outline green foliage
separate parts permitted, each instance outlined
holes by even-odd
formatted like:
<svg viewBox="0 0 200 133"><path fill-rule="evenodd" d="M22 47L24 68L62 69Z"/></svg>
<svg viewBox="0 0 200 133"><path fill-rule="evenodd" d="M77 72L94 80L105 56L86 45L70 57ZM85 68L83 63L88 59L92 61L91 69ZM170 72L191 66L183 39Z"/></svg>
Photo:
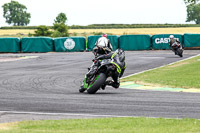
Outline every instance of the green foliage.
<svg viewBox="0 0 200 133"><path fill-rule="evenodd" d="M130 28L169 28L186 27L200 27L200 25L196 24L103 24L101 25L94 25L82 26L76 25L68 26L69 29L113 29ZM39 27L37 26L4 26L6 27L1 27L0 29L36 29ZM49 27L51 29L53 29L53 26L46 26Z"/></svg>
<svg viewBox="0 0 200 133"><path fill-rule="evenodd" d="M3 8L3 17L7 20L5 21L9 24L13 24L14 26L18 25L16 26L22 26L26 25L30 23L31 14L26 12L27 9L26 6L23 5L16 1L13 0L9 3L7 3L2 6Z"/></svg>
<svg viewBox="0 0 200 133"><path fill-rule="evenodd" d="M184 27L199 27L200 25L190 24L95 24L86 26L73 25L68 28L73 29L114 29L129 28L169 28Z"/></svg>
<svg viewBox="0 0 200 133"><path fill-rule="evenodd" d="M51 36L52 32L48 30L50 29L46 26L42 25L43 26L39 26L35 32L36 33L32 35L36 36ZM29 35L30 37L30 34Z"/></svg>
<svg viewBox="0 0 200 133"><path fill-rule="evenodd" d="M64 23L65 24L67 20L66 14L64 13L59 13L55 20L53 21L56 23Z"/></svg>
<svg viewBox="0 0 200 133"><path fill-rule="evenodd" d="M93 35L101 35L105 33L99 32L93 32Z"/></svg>
<svg viewBox="0 0 200 133"><path fill-rule="evenodd" d="M54 31L52 35L52 37L65 37L69 36L68 30L68 26L63 23L55 23L53 27Z"/></svg>
<svg viewBox="0 0 200 133"><path fill-rule="evenodd" d="M75 31L74 33L73 31L72 36L77 36L78 35Z"/></svg>
<svg viewBox="0 0 200 133"><path fill-rule="evenodd" d="M193 21L197 24L200 24L200 3L198 4L191 4L187 6L187 20L186 21L188 22Z"/></svg>
<svg viewBox="0 0 200 133"><path fill-rule="evenodd" d="M52 37L68 37L69 35L68 30L68 26L64 23L66 23L67 19L66 15L63 13L59 13L55 20L54 19L55 24L54 22L52 29L53 27L54 31L52 34Z"/></svg>
<svg viewBox="0 0 200 133"><path fill-rule="evenodd" d="M195 4L199 1L200 1L200 0L188 0L184 0L185 4Z"/></svg>

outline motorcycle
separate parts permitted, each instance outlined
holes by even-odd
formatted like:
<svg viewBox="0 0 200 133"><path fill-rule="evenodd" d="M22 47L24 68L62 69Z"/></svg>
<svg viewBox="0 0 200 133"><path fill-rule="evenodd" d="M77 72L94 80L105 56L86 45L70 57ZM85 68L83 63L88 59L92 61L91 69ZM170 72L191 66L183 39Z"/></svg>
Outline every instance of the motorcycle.
<svg viewBox="0 0 200 133"><path fill-rule="evenodd" d="M88 67L88 72L85 76L85 78L83 82L83 84L79 90L79 92L83 93L86 89L88 94L95 94L100 88L108 82L110 81L107 81L108 78L113 76L116 73L121 74L123 69L123 72L126 66L125 61L125 53L123 50L119 49L118 49L112 54L111 58L107 59L101 59L103 60L98 59L94 59L93 62L93 63L89 69Z"/></svg>
<svg viewBox="0 0 200 133"><path fill-rule="evenodd" d="M171 47L173 52L176 54L174 55L177 55L181 57L183 57L183 49L181 44L176 42L174 43L173 43Z"/></svg>

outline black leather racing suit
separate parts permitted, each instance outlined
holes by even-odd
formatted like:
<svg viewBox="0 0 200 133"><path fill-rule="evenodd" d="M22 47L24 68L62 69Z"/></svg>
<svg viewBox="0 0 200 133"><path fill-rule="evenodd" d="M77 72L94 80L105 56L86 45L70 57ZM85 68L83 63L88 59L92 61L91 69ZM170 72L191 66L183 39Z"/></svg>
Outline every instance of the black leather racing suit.
<svg viewBox="0 0 200 133"><path fill-rule="evenodd" d="M174 44L176 41L179 45L180 43L181 42L176 39L170 39L170 40L169 44L171 48L173 43Z"/></svg>
<svg viewBox="0 0 200 133"><path fill-rule="evenodd" d="M96 41L95 46L93 49L93 54L94 52L95 58L96 58L101 55L108 54L112 51L112 46L109 39L108 39L104 37L101 37ZM100 42L102 38L106 39L107 41L105 45L105 47L101 47L97 45L100 43Z"/></svg>
<svg viewBox="0 0 200 133"><path fill-rule="evenodd" d="M114 81L115 82L111 81L106 82L105 86L103 87L105 88L106 85L110 85L114 87L115 88L119 88L120 83L120 79L118 79L122 77L124 72L126 68L126 66L125 62L121 62L114 59L113 58L113 62L115 62L121 69L121 73L119 73L116 71L112 76L112 77ZM102 55L96 58L97 60L110 59L111 59L111 58L114 53L109 53L111 54L103 55ZM97 62L99 63L101 62ZM99 65L101 64L97 64Z"/></svg>
<svg viewBox="0 0 200 133"><path fill-rule="evenodd" d="M179 42L178 40L174 38L175 39L170 39L169 45L172 51L175 52L176 55L176 49L175 49L172 47L174 43L176 43L180 44L180 40Z"/></svg>

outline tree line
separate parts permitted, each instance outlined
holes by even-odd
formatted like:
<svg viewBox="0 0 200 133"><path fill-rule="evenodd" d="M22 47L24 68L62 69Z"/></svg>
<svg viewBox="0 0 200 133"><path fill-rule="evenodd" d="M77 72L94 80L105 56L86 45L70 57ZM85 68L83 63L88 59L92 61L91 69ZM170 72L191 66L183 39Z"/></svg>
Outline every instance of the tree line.
<svg viewBox="0 0 200 133"><path fill-rule="evenodd" d="M68 29L113 29L130 28L169 28L186 27L200 27L200 24L94 24L90 25L84 26L78 25L76 25L68 26ZM4 27L0 27L0 29L36 29L40 26L6 26ZM53 29L53 26L45 26L48 27L49 29Z"/></svg>

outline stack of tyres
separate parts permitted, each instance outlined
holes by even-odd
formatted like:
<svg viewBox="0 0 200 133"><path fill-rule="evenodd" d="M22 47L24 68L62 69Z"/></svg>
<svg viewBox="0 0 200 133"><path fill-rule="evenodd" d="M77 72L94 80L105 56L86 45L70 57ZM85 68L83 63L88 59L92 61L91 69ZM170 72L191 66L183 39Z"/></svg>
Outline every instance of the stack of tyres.
<svg viewBox="0 0 200 133"><path fill-rule="evenodd" d="M122 35L121 37L120 35L119 42L119 48L123 49L124 50L130 51L135 50L150 50L151 46L151 36L149 35Z"/></svg>
<svg viewBox="0 0 200 133"><path fill-rule="evenodd" d="M64 37L60 38L56 38L54 39L55 51L58 52L81 52L85 50L86 48L86 41L85 37Z"/></svg>
<svg viewBox="0 0 200 133"><path fill-rule="evenodd" d="M20 52L20 39L18 38L0 38L0 52L15 53Z"/></svg>
<svg viewBox="0 0 200 133"><path fill-rule="evenodd" d="M184 46L187 47L200 47L200 34L184 34Z"/></svg>
<svg viewBox="0 0 200 133"><path fill-rule="evenodd" d="M95 46L96 41L102 36L100 35L96 35L98 36L90 36L88 37L88 41L87 45L88 51L91 51ZM114 51L118 48L119 48L118 37L119 36L113 35L108 35L108 39L109 39Z"/></svg>
<svg viewBox="0 0 200 133"><path fill-rule="evenodd" d="M21 41L21 51L24 52L37 52L35 53L40 52L52 52L53 50L53 39L49 37L24 37L26 38L22 38Z"/></svg>

